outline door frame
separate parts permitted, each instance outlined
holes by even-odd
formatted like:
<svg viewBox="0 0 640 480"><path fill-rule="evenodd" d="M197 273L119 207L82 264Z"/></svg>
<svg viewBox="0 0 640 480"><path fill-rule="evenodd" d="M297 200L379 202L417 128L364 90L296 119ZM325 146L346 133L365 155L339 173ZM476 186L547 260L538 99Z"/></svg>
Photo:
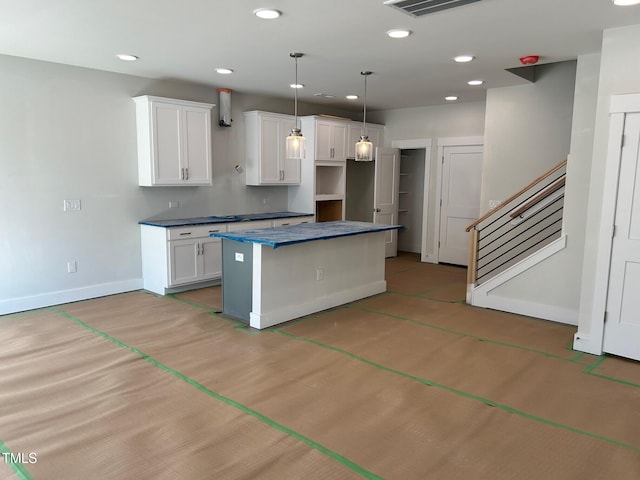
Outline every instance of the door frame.
<svg viewBox="0 0 640 480"><path fill-rule="evenodd" d="M596 252L594 285L590 288L583 285L581 292L581 297L590 296L592 300L588 310L585 315L580 313L578 331L574 336L574 349L597 355L603 354L603 347L605 323L604 319L606 311L613 240L613 231L616 211L617 193L622 151L622 140L626 115L630 113L640 113L640 94L612 95L610 99L608 140L602 199L602 207L599 226L598 245Z"/></svg>
<svg viewBox="0 0 640 480"><path fill-rule="evenodd" d="M437 139L436 183L435 204L435 218L434 229L432 237L433 252L430 256L433 263L439 263L439 249L438 244L440 236L440 225L441 205L443 165L444 159L444 147L484 145L484 136L467 136L465 137L443 137Z"/></svg>
<svg viewBox="0 0 640 480"><path fill-rule="evenodd" d="M424 139L400 140L392 140L392 148L405 149L425 149L425 155L424 183L423 192L423 206L421 245L421 262L438 263L432 260L433 257L431 253L427 251L428 230L427 227L428 223L429 193L431 161L432 138Z"/></svg>

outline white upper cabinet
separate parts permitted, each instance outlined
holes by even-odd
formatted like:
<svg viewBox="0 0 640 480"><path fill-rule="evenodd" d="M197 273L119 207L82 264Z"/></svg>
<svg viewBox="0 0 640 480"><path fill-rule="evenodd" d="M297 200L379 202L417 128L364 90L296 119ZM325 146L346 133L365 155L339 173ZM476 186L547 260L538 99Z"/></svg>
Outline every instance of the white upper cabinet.
<svg viewBox="0 0 640 480"><path fill-rule="evenodd" d="M342 121L337 121L322 119L316 119L315 124L316 141L315 148L315 161L346 161L347 122Z"/></svg>
<svg viewBox="0 0 640 480"><path fill-rule="evenodd" d="M355 145L360 139L363 129L363 124L360 122L350 122L348 126L347 159L355 159ZM383 125L371 124L367 123L366 128L369 139L373 145L373 154L375 159L375 149L380 146L383 146L383 139L384 127Z"/></svg>
<svg viewBox="0 0 640 480"><path fill-rule="evenodd" d="M257 111L245 112L245 130L246 154L245 165L247 185L293 185L300 184L300 159L285 159L285 144L286 138L295 124L294 116Z"/></svg>
<svg viewBox="0 0 640 480"><path fill-rule="evenodd" d="M211 118L211 110L214 105L152 96L140 96L133 99L136 103L139 186L167 186L212 185Z"/></svg>

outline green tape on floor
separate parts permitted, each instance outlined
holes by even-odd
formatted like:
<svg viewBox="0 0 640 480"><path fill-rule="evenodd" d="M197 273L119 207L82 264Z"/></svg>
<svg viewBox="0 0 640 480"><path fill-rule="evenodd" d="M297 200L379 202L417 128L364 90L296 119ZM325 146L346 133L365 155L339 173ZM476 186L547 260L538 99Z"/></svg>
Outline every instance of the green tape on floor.
<svg viewBox="0 0 640 480"><path fill-rule="evenodd" d="M33 478L22 463L16 463L11 460L12 451L0 440L0 453L2 458L1 462L2 461L10 465L19 478L23 480L33 480Z"/></svg>
<svg viewBox="0 0 640 480"><path fill-rule="evenodd" d="M196 381L158 361L134 347L127 345L106 333L89 325L81 320L55 307L50 307L50 310L55 312L122 348L130 351L156 367L194 387L204 393L257 419L270 427L288 435L316 450L317 450L348 468L368 479L375 480L383 480L382 478L358 465L345 457L301 434L234 400L213 391Z"/></svg>
<svg viewBox="0 0 640 480"><path fill-rule="evenodd" d="M456 389L452 387L427 379L390 368L359 356L339 348L309 339L290 334L281 330L275 330L275 332L296 340L306 342L310 344L342 354L352 359L379 369L417 382L426 385L438 388L465 398L481 402L485 404L539 423L569 431L581 435L606 442L617 446L637 452L640 452L640 447L624 443L607 437L582 430L531 414L503 404L498 403L486 398Z"/></svg>
<svg viewBox="0 0 640 480"><path fill-rule="evenodd" d="M363 307L352 307L371 313L384 316L398 320L437 330L442 332L459 336L472 338L480 341L497 345L521 350L542 355L559 360L575 363L574 360L550 353L545 351L510 343L493 340L492 339L450 329L437 325L419 321L409 318L365 308Z"/></svg>
<svg viewBox="0 0 640 480"><path fill-rule="evenodd" d="M550 358L581 365L585 365L585 360L583 362L584 352L578 352L571 358L567 358L544 351L506 342L502 342L457 331L420 321L371 309L358 306L357 303L367 299L362 299L357 301L327 310L319 312L288 322L284 325L271 327L261 330L252 330L251 333L265 333L276 330L279 328L286 328L301 322L326 315L336 309L358 309L367 312L390 317L399 320L430 328L455 335L472 338L485 342L502 346L521 350L542 355ZM602 356L593 363L587 366L583 373L617 383L622 384L636 388L640 388L640 384L592 372L604 361L605 356ZM170 294L166 296L193 306L207 310L207 307L175 297ZM242 331L246 331L250 330L247 325L241 322L237 322L237 328ZM409 295L387 291L382 294L390 294L390 293L417 298L425 298L418 295ZM234 321L216 314L216 312L210 311L211 314L225 321L234 322ZM571 342L567 345L566 350L573 351ZM464 300L460 303L466 304Z"/></svg>

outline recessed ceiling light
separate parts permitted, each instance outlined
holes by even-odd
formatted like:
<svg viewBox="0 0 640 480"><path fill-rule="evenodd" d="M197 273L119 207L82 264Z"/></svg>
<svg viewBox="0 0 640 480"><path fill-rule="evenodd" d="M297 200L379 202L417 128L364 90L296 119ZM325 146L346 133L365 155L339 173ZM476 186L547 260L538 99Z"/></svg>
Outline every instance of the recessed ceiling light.
<svg viewBox="0 0 640 480"><path fill-rule="evenodd" d="M359 96L357 95L347 95L346 98L350 100L355 100L359 98Z"/></svg>
<svg viewBox="0 0 640 480"><path fill-rule="evenodd" d="M324 98L328 98L331 99L335 98L335 95L328 94L324 93L317 93L313 95L315 96Z"/></svg>
<svg viewBox="0 0 640 480"><path fill-rule="evenodd" d="M445 97L445 100L450 101L455 101L459 99L457 98L459 97L451 95L453 96L449 96Z"/></svg>
<svg viewBox="0 0 640 480"><path fill-rule="evenodd" d="M464 63L472 61L474 58L473 56L469 55L460 55L455 57L454 56L454 61L458 63Z"/></svg>
<svg viewBox="0 0 640 480"><path fill-rule="evenodd" d="M121 60L126 61L134 61L138 60L139 57L134 55L128 54L118 54L117 57L118 58Z"/></svg>
<svg viewBox="0 0 640 480"><path fill-rule="evenodd" d="M304 84L290 84L290 88L299 89L304 88Z"/></svg>
<svg viewBox="0 0 640 480"><path fill-rule="evenodd" d="M412 32L410 30L406 29L393 29L386 32L389 37L394 38L405 38L409 36Z"/></svg>
<svg viewBox="0 0 640 480"><path fill-rule="evenodd" d="M485 82L482 80L471 80L467 82L469 84L467 85L476 86L481 85Z"/></svg>
<svg viewBox="0 0 640 480"><path fill-rule="evenodd" d="M262 19L273 19L278 18L281 14L281 12L275 9L265 8L261 8L254 11L254 14L258 17Z"/></svg>
<svg viewBox="0 0 640 480"><path fill-rule="evenodd" d="M233 72L233 70L228 68L216 68L216 72L220 74L226 74L224 75L232 74Z"/></svg>

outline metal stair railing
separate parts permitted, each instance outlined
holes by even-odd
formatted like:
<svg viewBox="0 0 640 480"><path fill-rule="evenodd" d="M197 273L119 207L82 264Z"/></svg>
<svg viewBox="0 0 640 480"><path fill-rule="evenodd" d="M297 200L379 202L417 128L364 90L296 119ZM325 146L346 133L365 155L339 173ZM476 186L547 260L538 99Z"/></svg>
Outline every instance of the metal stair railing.
<svg viewBox="0 0 640 480"><path fill-rule="evenodd" d="M541 176L467 227L466 231L471 233L471 237L467 283L477 287L560 237L562 230L565 183L567 161L565 160Z"/></svg>

